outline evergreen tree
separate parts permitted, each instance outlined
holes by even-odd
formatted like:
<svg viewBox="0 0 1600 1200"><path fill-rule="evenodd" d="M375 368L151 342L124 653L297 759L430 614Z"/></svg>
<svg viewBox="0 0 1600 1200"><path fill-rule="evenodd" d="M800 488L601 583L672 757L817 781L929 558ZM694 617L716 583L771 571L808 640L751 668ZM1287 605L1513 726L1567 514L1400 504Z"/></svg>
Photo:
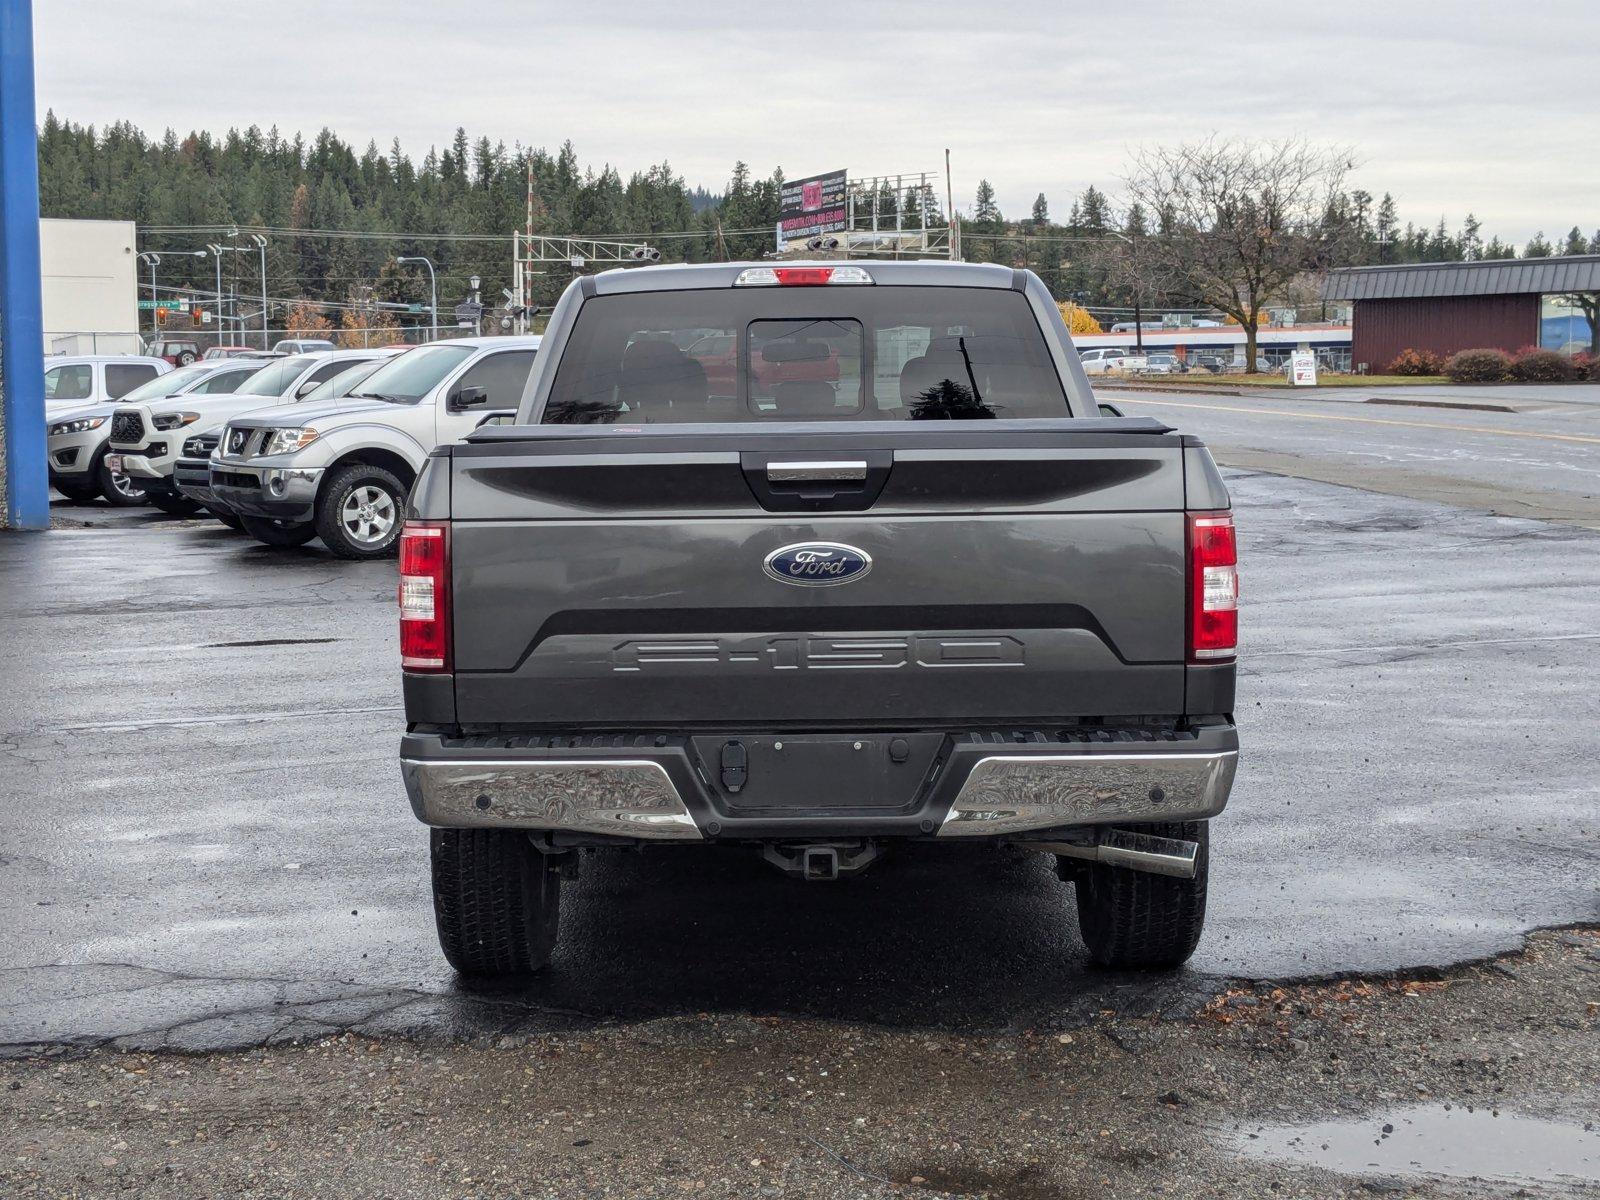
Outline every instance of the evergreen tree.
<svg viewBox="0 0 1600 1200"><path fill-rule="evenodd" d="M1002 220L1001 214L996 202L994 189L987 179L981 179L976 193L972 219L975 224L988 230L998 226Z"/></svg>
<svg viewBox="0 0 1600 1200"><path fill-rule="evenodd" d="M1049 224L1048 206L1045 194L1041 192L1037 196L1033 204L1030 218L1035 228L1041 230Z"/></svg>

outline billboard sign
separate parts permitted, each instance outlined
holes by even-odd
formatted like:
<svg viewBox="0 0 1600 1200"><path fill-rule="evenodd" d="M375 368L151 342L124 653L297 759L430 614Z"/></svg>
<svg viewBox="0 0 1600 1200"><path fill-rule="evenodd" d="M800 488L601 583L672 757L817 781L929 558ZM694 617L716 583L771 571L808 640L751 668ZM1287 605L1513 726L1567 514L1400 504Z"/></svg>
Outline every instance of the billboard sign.
<svg viewBox="0 0 1600 1200"><path fill-rule="evenodd" d="M846 229L846 171L842 169L833 172L784 182L781 193L779 220L777 229L779 249L789 242L803 240L818 234L837 232Z"/></svg>

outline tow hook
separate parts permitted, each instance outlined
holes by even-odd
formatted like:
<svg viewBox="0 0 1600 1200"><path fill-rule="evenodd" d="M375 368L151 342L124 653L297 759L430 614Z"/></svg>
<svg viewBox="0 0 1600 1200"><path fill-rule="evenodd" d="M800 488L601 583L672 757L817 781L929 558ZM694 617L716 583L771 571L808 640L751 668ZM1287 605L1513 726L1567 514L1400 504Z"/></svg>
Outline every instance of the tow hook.
<svg viewBox="0 0 1600 1200"><path fill-rule="evenodd" d="M761 847L762 858L786 873L796 875L809 882L831 882L843 875L854 873L863 869L879 856L879 848L874 842L863 841L850 843L784 844L766 844Z"/></svg>

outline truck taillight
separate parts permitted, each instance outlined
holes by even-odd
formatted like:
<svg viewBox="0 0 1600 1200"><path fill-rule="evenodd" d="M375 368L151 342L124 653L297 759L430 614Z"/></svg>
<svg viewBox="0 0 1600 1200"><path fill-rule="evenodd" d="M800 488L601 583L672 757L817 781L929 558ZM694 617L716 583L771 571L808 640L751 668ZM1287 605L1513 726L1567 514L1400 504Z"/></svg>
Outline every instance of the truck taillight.
<svg viewBox="0 0 1600 1200"><path fill-rule="evenodd" d="M1212 662L1233 658L1237 649L1237 610L1238 586L1235 529L1231 513L1190 513L1189 518L1189 574L1190 600L1189 658L1196 662Z"/></svg>
<svg viewBox="0 0 1600 1200"><path fill-rule="evenodd" d="M408 521L404 526L399 543L399 572L400 646L403 670L438 673L450 670L450 574L448 525Z"/></svg>

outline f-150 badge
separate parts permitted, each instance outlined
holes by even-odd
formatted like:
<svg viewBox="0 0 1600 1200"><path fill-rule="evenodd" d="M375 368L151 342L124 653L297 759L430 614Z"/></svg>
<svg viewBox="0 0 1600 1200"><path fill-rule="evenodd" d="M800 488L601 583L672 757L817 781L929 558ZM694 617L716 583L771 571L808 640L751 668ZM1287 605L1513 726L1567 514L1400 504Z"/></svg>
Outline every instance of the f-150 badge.
<svg viewBox="0 0 1600 1200"><path fill-rule="evenodd" d="M826 542L806 542L784 546L767 554L763 569L768 576L781 582L801 586L827 586L841 584L863 577L871 571L872 559L865 551L845 544Z"/></svg>

